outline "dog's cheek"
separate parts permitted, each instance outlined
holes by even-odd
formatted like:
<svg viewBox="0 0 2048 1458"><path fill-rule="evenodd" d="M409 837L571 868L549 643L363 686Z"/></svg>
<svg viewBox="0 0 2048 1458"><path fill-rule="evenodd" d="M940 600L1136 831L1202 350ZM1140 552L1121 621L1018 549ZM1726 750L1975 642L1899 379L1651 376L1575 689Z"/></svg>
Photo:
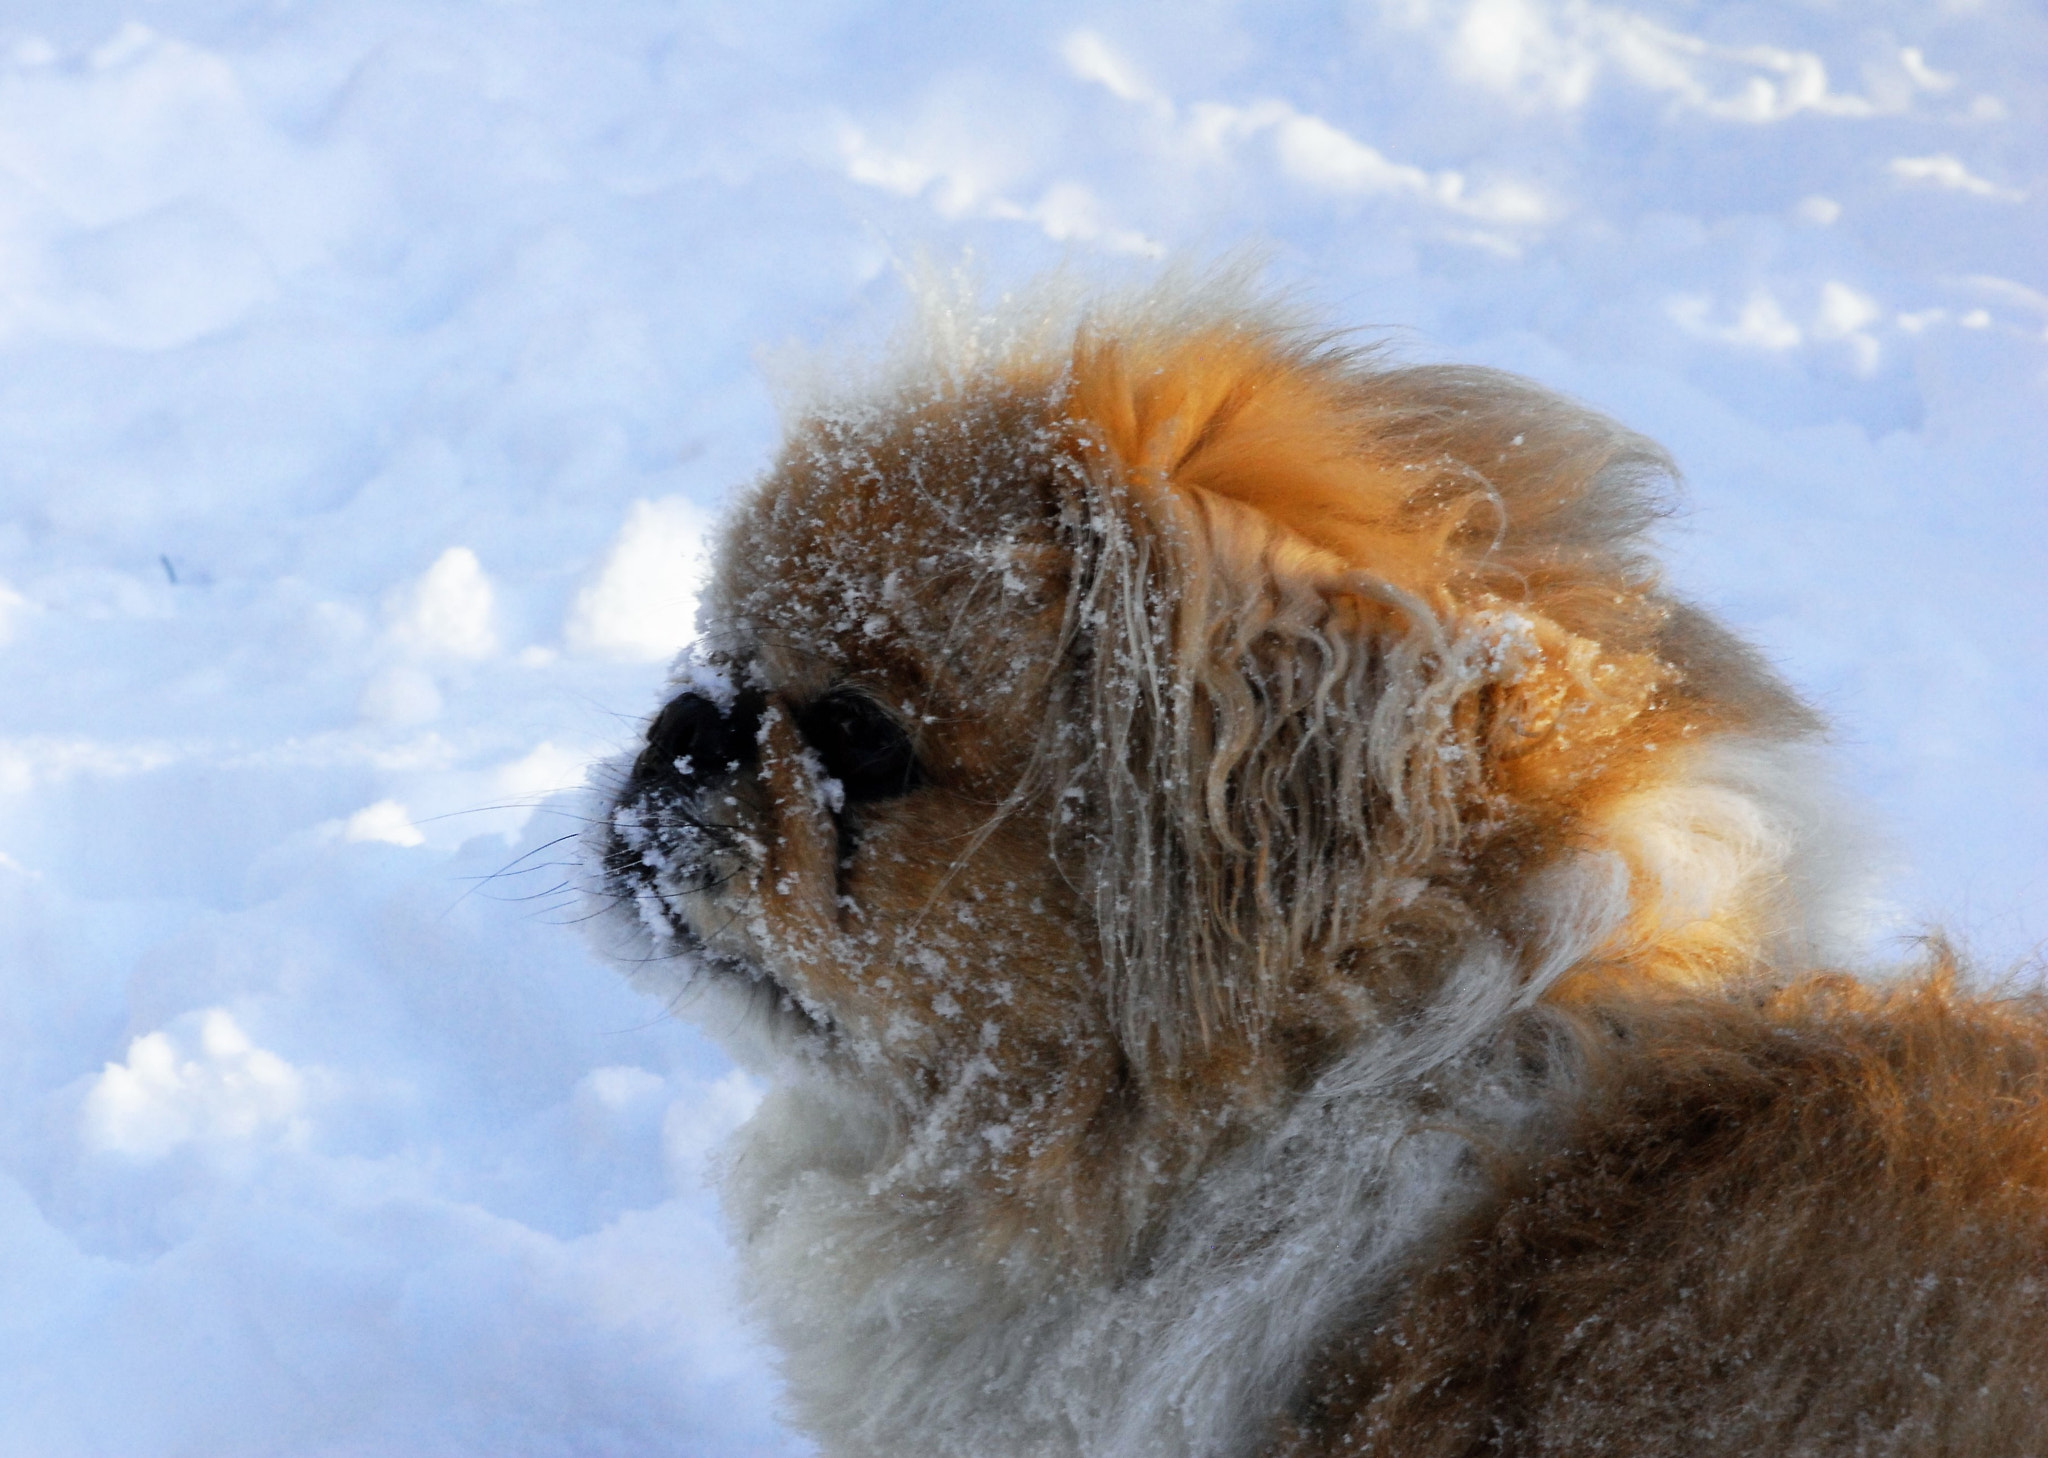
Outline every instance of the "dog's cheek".
<svg viewBox="0 0 2048 1458"><path fill-rule="evenodd" d="M901 1056L918 1058L941 1074L977 1062L986 1078L1026 1043L1061 1037L1084 1021L1096 983L1073 892L1058 875L1043 822L1030 816L998 828L961 864L960 851L985 824L986 808L938 799L929 805L905 806L866 840L846 883L853 906L846 931L866 965L847 997L871 1008L877 1021L893 1029L892 1045Z"/></svg>

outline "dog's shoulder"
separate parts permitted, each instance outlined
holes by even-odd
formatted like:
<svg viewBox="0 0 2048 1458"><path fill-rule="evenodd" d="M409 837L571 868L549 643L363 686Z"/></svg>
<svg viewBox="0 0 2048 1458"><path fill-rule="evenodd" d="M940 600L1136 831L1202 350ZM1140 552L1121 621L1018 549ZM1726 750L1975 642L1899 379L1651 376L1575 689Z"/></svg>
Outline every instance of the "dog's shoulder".
<svg viewBox="0 0 2048 1458"><path fill-rule="evenodd" d="M1636 1456L1819 1452L2016 1454L2048 1451L2048 1010L2039 999L1996 1002L1964 996L1939 975L1887 990L1826 978L1748 1000L1692 1000L1590 1014L1589 1095L1550 1152L1504 1169L1496 1195L1445 1240L1393 1310L1330 1346L1315 1365L1273 1458L1398 1451L1405 1457L1622 1451Z"/></svg>

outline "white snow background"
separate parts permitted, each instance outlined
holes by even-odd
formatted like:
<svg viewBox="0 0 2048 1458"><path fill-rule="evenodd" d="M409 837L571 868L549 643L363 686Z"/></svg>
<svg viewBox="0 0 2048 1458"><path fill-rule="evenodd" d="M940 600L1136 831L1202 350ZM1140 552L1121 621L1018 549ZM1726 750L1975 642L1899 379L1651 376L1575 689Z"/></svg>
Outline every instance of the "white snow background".
<svg viewBox="0 0 2048 1458"><path fill-rule="evenodd" d="M764 464L776 427L757 348L886 328L902 298L897 261L972 249L992 281L1256 243L1336 321L1385 329L1403 355L1506 365L1580 396L1667 443L1690 475L1689 511L1667 530L1678 578L1765 646L1836 719L1845 770L1898 850L1897 928L1948 925L1996 970L2048 936L2048 472L2048 16L2035 1L1382 0L1345 4L636 3L632 0L7 0L0 12L0 1154L0 1455L761 1454L805 1451L775 1424L772 1368L736 1313L705 1155L758 1094L694 1033L630 993L563 923L560 789L634 734L689 623L696 543L722 496Z"/></svg>

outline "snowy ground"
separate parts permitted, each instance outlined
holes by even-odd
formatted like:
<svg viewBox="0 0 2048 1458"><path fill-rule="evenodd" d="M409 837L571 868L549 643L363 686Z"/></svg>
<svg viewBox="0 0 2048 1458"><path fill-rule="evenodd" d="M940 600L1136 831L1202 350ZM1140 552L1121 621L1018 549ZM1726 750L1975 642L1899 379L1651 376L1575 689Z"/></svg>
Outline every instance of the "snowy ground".
<svg viewBox="0 0 2048 1458"><path fill-rule="evenodd" d="M1690 473L1692 511L1670 531L1679 578L1763 642L1837 719L1847 770L1898 847L1900 927L1945 922L2003 966L2048 932L2048 17L2030 0L1831 4L1474 0L999 6L506 0L11 0L0 12L0 627L9 683L0 736L0 1455L800 1453L774 1422L770 1370L735 1318L704 1153L756 1096L701 1040L625 990L557 921L559 789L632 732L689 620L687 561L709 508L762 463L775 427L757 348L882 328L900 295L891 260L972 247L998 282L1067 258L1094 269L1256 240L1338 320L1392 328L1403 352L1511 366L1591 400L1668 443ZM524 855L533 874L476 881Z"/></svg>

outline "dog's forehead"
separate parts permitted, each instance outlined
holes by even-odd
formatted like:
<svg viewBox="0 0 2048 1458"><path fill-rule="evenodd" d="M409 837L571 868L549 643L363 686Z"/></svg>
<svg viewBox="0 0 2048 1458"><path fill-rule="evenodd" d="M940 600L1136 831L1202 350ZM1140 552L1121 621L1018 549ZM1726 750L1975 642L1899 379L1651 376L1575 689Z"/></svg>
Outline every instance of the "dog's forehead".
<svg viewBox="0 0 2048 1458"><path fill-rule="evenodd" d="M792 431L778 464L734 520L725 539L711 598L714 615L746 641L742 650L768 662L776 680L868 676L911 690L986 674L981 664L992 644L1026 637L1062 587L1065 556L1056 546L1056 475L1066 449L1043 401L1008 392L993 391L808 419Z"/></svg>

